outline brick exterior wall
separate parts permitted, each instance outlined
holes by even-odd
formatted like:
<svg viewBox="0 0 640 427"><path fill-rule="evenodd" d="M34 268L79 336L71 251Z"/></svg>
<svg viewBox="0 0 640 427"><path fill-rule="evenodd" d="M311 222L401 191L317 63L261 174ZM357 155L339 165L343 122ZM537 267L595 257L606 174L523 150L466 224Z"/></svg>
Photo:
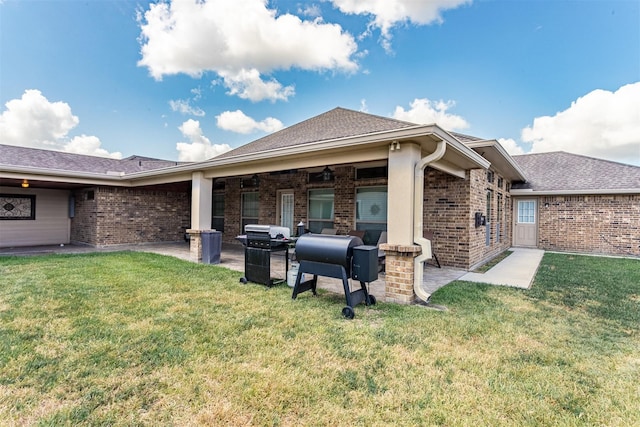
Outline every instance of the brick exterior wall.
<svg viewBox="0 0 640 427"><path fill-rule="evenodd" d="M434 231L433 249L442 265L468 269L491 258L511 246L511 200L506 189L507 181L502 178L502 188L498 188L498 179L503 177L494 172L494 182L488 184L486 170L467 171L467 178L462 179L428 168L425 172L424 229ZM223 241L227 243L238 243L234 238L242 232L240 225L241 217L241 193L251 191L259 191L259 222L265 224L278 224L277 199L279 190L294 190L294 219L307 222L308 189L334 188L334 226L341 235L355 228L355 206L356 188L387 185L387 178L374 178L355 180L356 167L350 166L330 166L334 172L334 181L327 183L322 182L308 183L308 172L295 172L284 174L259 174L260 184L258 188L241 188L241 178L228 178L225 184L225 226ZM474 224L474 212L486 213L486 196L488 187L492 189L494 217L497 213L498 194L502 194L501 242L497 242L497 224L494 220L491 225L491 244L486 246L486 230L484 226L476 228Z"/></svg>
<svg viewBox="0 0 640 427"><path fill-rule="evenodd" d="M495 172L492 184L487 181L487 172L480 169L468 171L464 180L430 168L425 171L424 217L423 221L425 230L433 231L434 235L431 247L442 265L468 269L478 264L485 262L511 246L511 200L506 187L509 183ZM491 223L490 231L491 235L490 246L486 245L486 226L475 227L475 211L486 215L487 189L493 190L492 206L494 219ZM501 223L501 240L497 242L497 212L498 194L502 195ZM502 178L502 188L498 187L498 179Z"/></svg>
<svg viewBox="0 0 640 427"><path fill-rule="evenodd" d="M184 192L159 191L113 187L96 187L75 192L75 214L71 226L71 241L99 246L177 241L183 240L185 230L189 227L191 206L189 194ZM93 192L93 200L88 196Z"/></svg>
<svg viewBox="0 0 640 427"><path fill-rule="evenodd" d="M224 211L225 219L224 223L223 242L230 243L238 243L234 238L241 233L240 227L241 215L241 195L240 178L229 178L225 180L224 201Z"/></svg>
<svg viewBox="0 0 640 427"><path fill-rule="evenodd" d="M544 196L539 198L539 247L546 250L578 252L585 253L627 255L640 256L640 194L634 195L586 195L564 196Z"/></svg>
<svg viewBox="0 0 640 427"><path fill-rule="evenodd" d="M470 184L468 177L464 180L427 167L425 174L424 216L423 221L425 230L433 231L432 249L442 265L464 268L468 265L469 249L469 223L468 219L471 209L469 198Z"/></svg>
<svg viewBox="0 0 640 427"><path fill-rule="evenodd" d="M433 248L442 265L467 269L492 257L510 246L511 238L511 214L510 199L507 192L497 187L498 174L493 182L488 184L485 170L468 171L466 179L462 179L428 168L425 172L424 222L425 229L434 231ZM107 187L95 187L76 191L76 214L72 222L72 241L86 243L97 246L181 240L190 223L190 198L188 193ZM294 219L307 222L308 189L334 188L334 226L342 235L355 227L355 200L357 188L388 184L386 178L355 179L356 168L352 166L332 166L334 181L327 183L322 182L308 183L308 173L304 171L278 174L259 174L260 184L257 188L242 188L240 178L226 178L225 183L225 221L222 242L238 244L234 237L241 233L241 193L259 191L259 223L278 224L277 199L280 190L294 190ZM486 246L486 228L474 226L474 212L486 212L486 188L494 189L494 210L497 214L497 194L502 193L504 221L502 225L503 242L496 242L496 224L494 220L491 229L492 237L490 246ZM92 190L94 198L90 200L87 196Z"/></svg>
<svg viewBox="0 0 640 427"><path fill-rule="evenodd" d="M355 229L355 205L356 193L355 168L350 166L343 166L334 168L334 174L335 178L334 187L334 227L338 230L338 234L347 234L350 230Z"/></svg>
<svg viewBox="0 0 640 427"><path fill-rule="evenodd" d="M97 246L97 223L98 219L97 212L97 202L95 199L96 188L90 188L79 191L75 191L73 195L75 199L74 208L74 218L71 219L70 232L70 240L74 243L81 243ZM94 199L90 200L88 194L93 193Z"/></svg>
<svg viewBox="0 0 640 427"><path fill-rule="evenodd" d="M312 189L329 188L334 188L334 228L338 229L338 234L345 234L355 228L355 200L357 187L366 187L387 184L387 178L363 179L355 182L355 166L331 166L334 173L334 181L309 183L307 171L279 174L258 174L260 184L258 188L240 188L241 178L226 178L224 191L225 203L225 226L223 238L223 242L230 243L238 243L234 238L241 233L241 193L259 191L259 222L263 224L278 224L279 220L277 210L279 190L294 190L294 217L296 224L301 220L308 224L308 191Z"/></svg>

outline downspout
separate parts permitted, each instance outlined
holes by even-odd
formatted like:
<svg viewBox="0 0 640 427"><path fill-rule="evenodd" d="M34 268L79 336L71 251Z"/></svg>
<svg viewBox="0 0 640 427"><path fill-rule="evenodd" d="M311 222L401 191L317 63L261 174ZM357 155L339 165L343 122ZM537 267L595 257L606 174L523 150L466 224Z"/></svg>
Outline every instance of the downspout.
<svg viewBox="0 0 640 427"><path fill-rule="evenodd" d="M423 228L424 186L424 171L428 164L436 161L440 159L444 156L446 149L446 141L439 141L435 151L429 155L421 159L416 165L414 171L414 243L422 248L421 253L414 260L414 292L418 298L427 303L431 295L424 290L422 286L422 282L424 269L424 261L432 258L431 241L423 237Z"/></svg>

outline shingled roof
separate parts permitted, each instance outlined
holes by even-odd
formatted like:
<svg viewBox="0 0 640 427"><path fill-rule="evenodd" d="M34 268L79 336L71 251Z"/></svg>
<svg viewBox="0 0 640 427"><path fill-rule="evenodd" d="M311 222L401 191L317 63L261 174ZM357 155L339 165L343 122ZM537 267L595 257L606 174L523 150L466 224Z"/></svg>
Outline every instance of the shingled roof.
<svg viewBox="0 0 640 427"><path fill-rule="evenodd" d="M416 124L338 107L334 109L249 143L216 157L221 158L267 151L275 149L292 147L303 144L361 135L371 134L384 131L388 131L417 126Z"/></svg>
<svg viewBox="0 0 640 427"><path fill-rule="evenodd" d="M115 159L47 150L7 145L0 145L0 165L4 164L16 167L39 168L62 171L85 172L103 174L110 172L121 173L129 173L153 170L177 165L177 162L138 156L133 156L123 159Z"/></svg>
<svg viewBox="0 0 640 427"><path fill-rule="evenodd" d="M606 190L620 190L637 189L640 193L640 167L610 161L564 152L541 153L511 156L523 170L528 182L513 185L512 189L530 189L534 191L566 191L571 192L575 191Z"/></svg>

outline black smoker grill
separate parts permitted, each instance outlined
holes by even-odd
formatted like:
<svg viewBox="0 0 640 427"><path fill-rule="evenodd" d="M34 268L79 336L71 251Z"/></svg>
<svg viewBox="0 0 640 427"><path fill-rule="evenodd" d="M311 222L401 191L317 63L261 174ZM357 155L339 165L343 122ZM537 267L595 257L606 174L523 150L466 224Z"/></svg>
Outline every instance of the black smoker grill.
<svg viewBox="0 0 640 427"><path fill-rule="evenodd" d="M269 287L285 281L288 268L288 246L290 242L290 232L288 228L268 225L245 225L245 231L246 235L237 237L237 240L241 241L245 247L245 276L239 280L243 283L251 282L263 284ZM285 279L274 279L271 276L271 253L285 251Z"/></svg>
<svg viewBox="0 0 640 427"><path fill-rule="evenodd" d="M300 293L310 290L316 295L317 276L323 276L342 279L346 301L346 305L342 311L343 316L349 319L353 319L355 315L353 307L361 302L365 302L367 306L375 304L375 297L369 294L365 283L377 280L378 276L378 251L376 246L365 246L360 238L355 236L345 236L310 234L304 234L298 238L296 245L296 258L300 264L292 296L293 300ZM350 292L348 277L360 281L361 289ZM301 278L304 273L313 274L313 278L301 283Z"/></svg>

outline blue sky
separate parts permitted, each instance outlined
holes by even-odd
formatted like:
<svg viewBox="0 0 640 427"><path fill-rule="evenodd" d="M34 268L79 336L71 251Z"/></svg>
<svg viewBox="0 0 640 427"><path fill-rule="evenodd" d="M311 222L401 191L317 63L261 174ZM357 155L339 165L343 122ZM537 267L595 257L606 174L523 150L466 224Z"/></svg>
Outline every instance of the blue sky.
<svg viewBox="0 0 640 427"><path fill-rule="evenodd" d="M0 143L117 157L135 154L177 160L202 160L339 106L420 123L436 123L450 130L499 141L513 154L561 150L640 165L640 1L618 1L338 0L300 1L237 0L153 2L144 1L0 0Z"/></svg>

